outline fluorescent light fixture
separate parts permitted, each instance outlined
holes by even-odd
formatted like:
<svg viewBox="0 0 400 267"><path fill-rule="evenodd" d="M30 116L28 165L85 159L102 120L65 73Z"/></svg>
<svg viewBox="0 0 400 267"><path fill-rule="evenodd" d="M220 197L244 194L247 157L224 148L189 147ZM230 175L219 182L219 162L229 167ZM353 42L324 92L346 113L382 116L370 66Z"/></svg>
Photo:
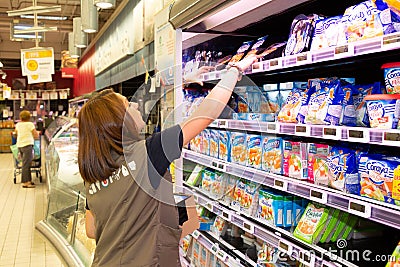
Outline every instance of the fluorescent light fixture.
<svg viewBox="0 0 400 267"><path fill-rule="evenodd" d="M94 0L94 4L99 8L104 9L109 9L115 7L115 0Z"/></svg>
<svg viewBox="0 0 400 267"><path fill-rule="evenodd" d="M7 10L8 16L16 16L36 14L40 13L55 12L60 12L61 10L61 6L59 5L57 6L33 6L17 10L8 11Z"/></svg>
<svg viewBox="0 0 400 267"><path fill-rule="evenodd" d="M20 34L29 33L42 32L57 31L57 27L34 27L26 28L26 26L17 26L15 27L14 28L14 34ZM20 27L25 27L25 29L19 29L17 28L22 28Z"/></svg>
<svg viewBox="0 0 400 267"><path fill-rule="evenodd" d="M73 18L73 25L74 41L74 45L79 48L85 48L87 45L87 35L86 33L82 31L81 17L77 17Z"/></svg>
<svg viewBox="0 0 400 267"><path fill-rule="evenodd" d="M36 37L36 35L32 34L15 34L12 36L16 39L13 40L20 40L22 41L24 39L35 39ZM38 35L38 39L42 39L43 37L44 36Z"/></svg>
<svg viewBox="0 0 400 267"><path fill-rule="evenodd" d="M37 19L42 20L48 20L63 21L68 19L68 17L66 16L43 16L39 15L38 14ZM32 19L34 19L34 15L21 15L21 18Z"/></svg>
<svg viewBox="0 0 400 267"><path fill-rule="evenodd" d="M34 27L32 24L25 22L20 23L18 20L12 20L11 23L10 40L15 41L32 40L36 39L35 32L38 32L38 37L42 42L44 39L44 32L47 31L42 29L45 28L43 23L40 23L38 27ZM48 28L52 28L54 27L50 27Z"/></svg>
<svg viewBox="0 0 400 267"><path fill-rule="evenodd" d="M86 33L94 33L98 31L98 13L97 8L94 4L93 6L93 1L83 0L81 2L81 15L82 21L81 19L82 27L82 31Z"/></svg>

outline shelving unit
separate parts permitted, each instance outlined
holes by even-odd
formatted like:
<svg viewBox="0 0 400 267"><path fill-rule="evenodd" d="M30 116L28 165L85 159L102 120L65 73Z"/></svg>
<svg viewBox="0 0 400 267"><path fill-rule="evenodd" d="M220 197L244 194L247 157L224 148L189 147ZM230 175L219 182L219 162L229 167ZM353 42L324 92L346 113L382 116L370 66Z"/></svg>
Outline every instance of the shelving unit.
<svg viewBox="0 0 400 267"><path fill-rule="evenodd" d="M370 64L378 71L383 62L395 61L392 56L400 54L400 32L334 47L266 60L254 64L246 75L259 86L264 83L275 83L300 80L328 75L353 75L355 70L362 64L360 71L365 71ZM182 155L182 160L176 165L182 167L184 159L189 161L281 191L332 207L395 229L400 229L400 206L394 205L347 193L299 180L232 163L184 149ZM211 198L200 189L183 183L181 168L177 168L177 190L194 195L196 202L210 211L247 232L278 248L281 252L294 256L298 255L297 260L308 266L336 267L341 266L358 266L342 257L337 257L321 245L311 245L296 238L286 229L268 225L256 218L247 216ZM391 149L400 147L400 130L387 130L357 127L293 124L274 122L231 120L215 120L209 127L216 129L245 131L283 136L292 136L304 138L329 140L333 142L343 141L355 144L370 144ZM227 17L227 9L202 19L200 23L206 33L221 32L226 28L231 29L236 34L263 35L278 32L277 26L294 18L293 14L320 12L320 10L312 10L311 6L315 4L320 9L329 9L328 15L335 15L332 7L325 7L322 1L298 1L284 9L282 0L273 0L263 4L263 8L271 7L267 17L259 17L264 21L277 21L268 27L248 25L255 22L256 13L248 10L237 10ZM182 30L177 31L177 47L187 49L214 38L224 38L217 36L208 38L199 34L191 34L190 29L201 30L196 24L182 34ZM202 82L216 83L226 72L222 70L210 72L202 75ZM347 3L331 3L336 7L350 6L362 1L351 1ZM196 231L193 236L202 241L204 234ZM175 97L176 105L182 102L182 94ZM182 63L182 55L177 53L176 64ZM369 69L362 80L357 82L364 83L369 77ZM205 242L207 248L214 253L212 244ZM290 18L281 19L290 14ZM235 26L225 27L229 23ZM310 255L310 250L316 253ZM180 122L178 117L176 122Z"/></svg>

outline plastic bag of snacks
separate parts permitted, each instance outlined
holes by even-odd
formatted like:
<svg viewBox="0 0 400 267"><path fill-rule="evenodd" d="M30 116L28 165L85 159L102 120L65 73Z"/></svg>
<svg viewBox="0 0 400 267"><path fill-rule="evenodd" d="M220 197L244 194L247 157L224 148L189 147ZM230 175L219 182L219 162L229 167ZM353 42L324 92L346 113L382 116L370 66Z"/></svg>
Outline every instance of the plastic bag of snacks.
<svg viewBox="0 0 400 267"><path fill-rule="evenodd" d="M343 147L335 146L331 148L328 158L327 157L328 171L329 187L337 189L343 191L348 191L349 193L358 194L359 188L359 179L357 171L357 163L356 154L353 150Z"/></svg>
<svg viewBox="0 0 400 267"><path fill-rule="evenodd" d="M370 126L369 119L366 106L366 103L364 99L367 95L376 94L380 94L381 92L380 86L380 82L377 82L372 84L366 85L353 85L352 88L353 103L355 107L356 115L356 125L359 126L369 127Z"/></svg>
<svg viewBox="0 0 400 267"><path fill-rule="evenodd" d="M306 95L306 91L302 89L295 88L294 87L288 96L286 101L279 113L278 116L278 121L283 122L289 123L293 123L297 122L297 116L301 107L301 101L302 97Z"/></svg>
<svg viewBox="0 0 400 267"><path fill-rule="evenodd" d="M313 51L320 49L331 47L340 44L346 43L346 39L345 30L346 27L343 21L343 16L334 16L336 17L331 17L317 20L316 23L314 33L310 50Z"/></svg>

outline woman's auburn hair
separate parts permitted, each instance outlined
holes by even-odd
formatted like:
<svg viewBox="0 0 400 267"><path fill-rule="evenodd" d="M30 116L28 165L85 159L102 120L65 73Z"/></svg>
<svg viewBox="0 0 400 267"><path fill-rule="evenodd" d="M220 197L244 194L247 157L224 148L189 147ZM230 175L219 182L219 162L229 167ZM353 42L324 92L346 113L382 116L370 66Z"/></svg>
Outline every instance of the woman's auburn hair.
<svg viewBox="0 0 400 267"><path fill-rule="evenodd" d="M118 155L123 155L123 138L123 130L127 127L135 137L139 136L136 126L132 117L126 111L126 105L121 97L114 93L112 89L106 89L93 96L88 102L84 104L78 115L79 135L78 163L81 176L85 182L92 183L98 181L102 181L112 175L112 173L120 167L113 157L112 151ZM124 121L126 113L126 121Z"/></svg>

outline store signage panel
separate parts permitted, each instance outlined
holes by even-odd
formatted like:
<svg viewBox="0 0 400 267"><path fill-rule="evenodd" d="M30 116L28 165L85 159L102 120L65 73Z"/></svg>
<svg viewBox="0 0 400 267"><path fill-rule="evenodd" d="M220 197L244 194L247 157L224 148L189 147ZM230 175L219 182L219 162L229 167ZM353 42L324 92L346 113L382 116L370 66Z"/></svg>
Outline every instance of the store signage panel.
<svg viewBox="0 0 400 267"><path fill-rule="evenodd" d="M134 39L135 33L132 28L136 22L134 18L134 10L133 1L130 1L124 9L112 23L96 44L95 59L95 75L97 75L112 65L128 55L132 55L134 52Z"/></svg>
<svg viewBox="0 0 400 267"><path fill-rule="evenodd" d="M48 92L43 92L42 94L42 98L43 100L47 100L50 99L50 96Z"/></svg>
<svg viewBox="0 0 400 267"><path fill-rule="evenodd" d="M155 67L158 72L157 75L157 84L161 83L163 85L169 85L173 84L174 80L175 51L175 41L176 35L175 31L172 26L168 21L169 8L165 8L156 15L155 22L155 36L154 40L155 50Z"/></svg>
<svg viewBox="0 0 400 267"><path fill-rule="evenodd" d="M55 74L54 67L54 53L53 48L41 48L25 49L21 49L21 57L22 75L27 76L27 75L44 74Z"/></svg>
<svg viewBox="0 0 400 267"><path fill-rule="evenodd" d="M38 74L27 75L28 79L28 84L32 84L46 82L51 82L52 80L52 74L42 74L38 73Z"/></svg>
<svg viewBox="0 0 400 267"><path fill-rule="evenodd" d="M14 90L14 92L12 91L9 99L12 100L18 100L19 98L19 92L15 92Z"/></svg>

